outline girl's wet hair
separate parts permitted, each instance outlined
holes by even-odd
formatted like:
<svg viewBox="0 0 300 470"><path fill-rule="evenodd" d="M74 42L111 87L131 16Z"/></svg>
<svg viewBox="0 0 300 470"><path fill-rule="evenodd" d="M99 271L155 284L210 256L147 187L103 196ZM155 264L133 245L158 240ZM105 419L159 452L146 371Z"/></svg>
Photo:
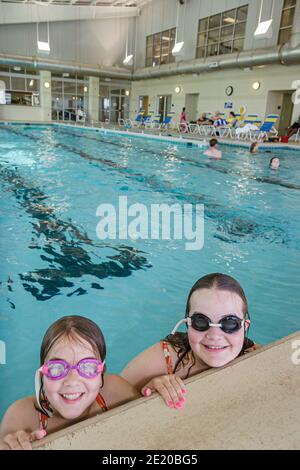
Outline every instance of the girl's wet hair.
<svg viewBox="0 0 300 470"><path fill-rule="evenodd" d="M251 146L250 147L250 153L253 153L254 148L259 144L256 142L252 142Z"/></svg>
<svg viewBox="0 0 300 470"><path fill-rule="evenodd" d="M190 308L190 300L193 293L198 290L203 289L216 289L225 291L230 292L239 296L243 303L243 313L246 318L248 311L248 305L246 297L244 291L239 283L232 277L228 275L219 273L212 273L201 278L194 284L189 293L187 300L185 313L185 317L189 316Z"/></svg>
<svg viewBox="0 0 300 470"><path fill-rule="evenodd" d="M96 356L99 356L103 362L106 356L106 346L104 337L101 330L96 323L86 317L73 315L74 316L65 316L59 319L50 326L46 332L43 338L40 351L40 365L42 366L52 348L57 342L66 338L77 343L81 344L85 341L90 344ZM41 385L39 391L39 403L35 405L36 409L49 417L49 411L52 412L51 407L44 392L43 385L43 381L41 378ZM103 374L102 376L102 388L104 383ZM106 369L104 365L104 371Z"/></svg>
<svg viewBox="0 0 300 470"><path fill-rule="evenodd" d="M230 292L237 295L241 298L243 305L242 309L245 318L249 317L248 308L248 303L244 291L239 283L232 277L228 275L220 273L213 273L200 278L193 286L188 295L185 312L185 317L188 317L190 312L190 300L193 293L198 290L203 289L215 289ZM173 373L175 373L180 364L185 365L189 363L189 354L191 351L191 357L192 361L185 378L188 377L191 369L195 363L195 358L189 342L187 333L177 333L174 335L168 335L164 340L171 344L171 345L177 353L178 360L175 365ZM244 343L240 353L240 355L244 354L244 351L255 344L245 336Z"/></svg>
<svg viewBox="0 0 300 470"><path fill-rule="evenodd" d="M95 354L100 357L103 362L106 356L106 346L104 337L101 330L95 322L85 317L73 315L75 316L66 316L59 319L50 326L46 332L42 341L40 352L40 365L44 364L45 360L51 349L57 341L66 338L79 343L83 340L89 343L92 347Z"/></svg>

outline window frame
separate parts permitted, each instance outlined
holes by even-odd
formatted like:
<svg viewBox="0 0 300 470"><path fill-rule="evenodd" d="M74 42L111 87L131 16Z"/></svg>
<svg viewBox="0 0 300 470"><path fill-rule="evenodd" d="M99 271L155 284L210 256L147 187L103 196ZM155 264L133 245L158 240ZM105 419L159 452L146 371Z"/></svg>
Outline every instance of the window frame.
<svg viewBox="0 0 300 470"><path fill-rule="evenodd" d="M172 53L173 48L176 40L176 27L174 27L166 30L160 31L150 35L146 36L145 62L145 66L148 67L167 64L175 62L175 58Z"/></svg>
<svg viewBox="0 0 300 470"><path fill-rule="evenodd" d="M278 34L277 45L282 45L286 44L289 40L292 34L293 29L295 20L295 13L297 4L297 0L294 0L294 4L292 5L285 6L285 0L283 4L281 16L279 29ZM281 26L281 25L285 12L289 10L289 11L293 10L292 19L290 24L286 26ZM285 31L290 31L290 33L287 40L281 41L281 33L287 32Z"/></svg>
<svg viewBox="0 0 300 470"><path fill-rule="evenodd" d="M27 69L23 67L20 71L15 71L13 67L8 66L0 68L0 80L5 78L5 84L7 81L8 85L5 88L5 94L10 95L9 102L3 105L9 105L26 106L35 107L40 106L40 75L34 70ZM15 86L16 81L12 79L21 79L25 85L22 87ZM33 88L29 86L31 80L36 80L36 86ZM19 100L19 102L14 102L15 98Z"/></svg>
<svg viewBox="0 0 300 470"><path fill-rule="evenodd" d="M198 24L196 47L196 53L195 58L204 58L216 55L222 55L235 52L234 47L234 43L242 41L242 48L236 50L238 51L244 49L244 45L246 34L246 26L247 24L249 5L246 4L199 19ZM239 10L247 8L245 19L238 19ZM219 26L209 27L212 23L212 19L216 19L218 16L220 17ZM223 36L222 40L222 33L226 32L226 29L232 29L232 34L228 36ZM209 39L210 33L215 33L217 40L213 41ZM234 21L231 22L224 22L224 18L228 17ZM226 52L224 52L224 47L228 46L230 43L230 49ZM240 25L244 25L244 31L239 33L235 31L241 30L242 26Z"/></svg>

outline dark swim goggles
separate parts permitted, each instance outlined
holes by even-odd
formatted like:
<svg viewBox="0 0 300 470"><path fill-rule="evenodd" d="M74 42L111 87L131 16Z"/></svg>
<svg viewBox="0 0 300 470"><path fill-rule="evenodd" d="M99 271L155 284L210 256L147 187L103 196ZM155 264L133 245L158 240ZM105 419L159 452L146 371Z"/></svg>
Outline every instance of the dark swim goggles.
<svg viewBox="0 0 300 470"><path fill-rule="evenodd" d="M231 334L239 331L244 324L245 320L240 318L235 315L228 315L222 318L219 323L212 323L210 319L205 315L201 313L194 313L192 316L187 318L187 322L188 326L190 326L194 329L202 332L206 331L211 327L219 327L224 333Z"/></svg>
<svg viewBox="0 0 300 470"><path fill-rule="evenodd" d="M186 323L188 327L191 327L196 330L202 332L206 331L211 327L217 327L221 329L224 333L230 334L234 333L240 330L243 325L245 324L245 320L240 318L235 315L228 315L222 318L219 323L212 323L209 317L201 313L194 313L194 314L183 319L178 322L173 329L171 334L175 334L177 330L182 323Z"/></svg>

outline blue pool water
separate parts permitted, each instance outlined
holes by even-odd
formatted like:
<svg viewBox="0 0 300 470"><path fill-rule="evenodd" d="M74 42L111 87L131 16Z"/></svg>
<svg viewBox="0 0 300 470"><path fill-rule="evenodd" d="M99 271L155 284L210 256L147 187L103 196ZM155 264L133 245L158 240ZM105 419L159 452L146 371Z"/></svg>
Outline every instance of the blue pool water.
<svg viewBox="0 0 300 470"><path fill-rule="evenodd" d="M300 151L274 150L271 154L280 156L281 168L277 173L268 169L269 152L251 156L246 149L224 146L222 161L211 161L202 155L201 149L141 138L57 126L0 126L0 163L2 190L1 209L1 286L0 339L6 343L6 365L1 365L0 414L17 398L33 393L34 370L38 367L40 342L47 327L61 315L82 314L95 320L103 330L108 346L107 364L110 371L119 372L132 357L170 332L177 320L182 317L189 288L198 278L210 272L226 272L236 277L245 289L252 318L251 337L264 344L299 330L300 240L299 202L300 190ZM118 204L119 195L128 196L128 204L138 202L150 207L150 203L203 203L205 207L205 238L203 250L186 252L183 240L114 240L100 241L96 235L96 208L102 203Z"/></svg>

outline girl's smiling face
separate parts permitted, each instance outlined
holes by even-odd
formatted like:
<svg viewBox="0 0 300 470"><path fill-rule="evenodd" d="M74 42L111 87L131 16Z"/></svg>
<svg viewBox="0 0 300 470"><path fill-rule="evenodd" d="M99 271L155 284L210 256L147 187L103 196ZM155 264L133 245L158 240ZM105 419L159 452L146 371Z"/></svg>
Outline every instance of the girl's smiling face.
<svg viewBox="0 0 300 470"><path fill-rule="evenodd" d="M66 419L75 419L81 417L88 413L89 408L95 401L102 383L102 373L93 378L82 378L75 369L70 371L65 377L59 380L52 380L44 376L43 378L44 390L47 397L53 410ZM61 359L72 365L77 364L81 359L90 358L101 359L95 352L90 344L82 338L70 338L64 337L56 342L47 355L45 362L55 359Z"/></svg>
<svg viewBox="0 0 300 470"><path fill-rule="evenodd" d="M242 348L244 342L245 330L250 326L250 321L245 319L245 324L237 332L229 334L223 332L221 328L217 327L211 327L206 331L202 332L189 327L188 332L189 343L195 356L211 367L220 367L228 363L238 356ZM222 318L229 315L234 315L244 320L244 304L240 296L229 291L214 288L210 289L203 288L194 291L190 299L190 308L189 317L196 313L201 313L205 315L210 319L212 323L219 323Z"/></svg>

